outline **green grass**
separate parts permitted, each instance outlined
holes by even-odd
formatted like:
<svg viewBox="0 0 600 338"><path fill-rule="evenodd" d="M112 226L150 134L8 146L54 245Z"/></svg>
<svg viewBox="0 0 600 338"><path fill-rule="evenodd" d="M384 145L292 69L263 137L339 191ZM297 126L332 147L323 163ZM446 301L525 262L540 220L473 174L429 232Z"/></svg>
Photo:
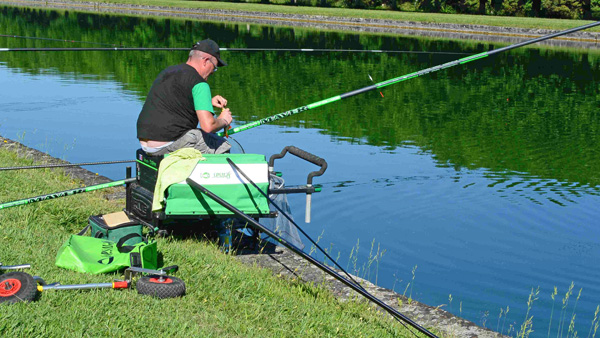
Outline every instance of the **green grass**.
<svg viewBox="0 0 600 338"><path fill-rule="evenodd" d="M0 312L0 336L122 336L257 337L335 336L358 337L413 336L396 322L382 315L364 302L339 302L325 288L279 278L264 270L242 264L232 256L224 254L211 242L191 239L158 238L158 247L167 265L178 264L181 270L175 275L184 280L187 287L187 294L182 298L162 300L140 295L134 290L117 290L103 289L79 291L69 290L50 290L43 292L36 302L5 305ZM89 215L118 211L123 207L124 201L108 201L103 195L109 191L98 191L0 210L0 262L9 265L30 263L33 267L26 272L44 278L47 283L56 282L63 284L102 283L121 277L117 274L101 275L88 275L58 268L54 264L55 254L67 238L85 225ZM76 187L80 184L58 172L44 169L33 171L5 171L0 174L0 201L8 201ZM0 166L30 165L32 161L20 157L5 148L0 148Z"/></svg>
<svg viewBox="0 0 600 338"><path fill-rule="evenodd" d="M103 3L114 3L185 8L213 9L239 11L265 12L274 13L311 15L343 17L377 19L431 23L443 23L493 26L527 28L562 30L583 25L594 21L516 17L510 17L475 15L449 14L393 11L387 10L368 10L337 8L325 8L298 6L273 5L250 3L237 3L213 1L162 0L104 0ZM591 31L600 31L600 28L595 28Z"/></svg>

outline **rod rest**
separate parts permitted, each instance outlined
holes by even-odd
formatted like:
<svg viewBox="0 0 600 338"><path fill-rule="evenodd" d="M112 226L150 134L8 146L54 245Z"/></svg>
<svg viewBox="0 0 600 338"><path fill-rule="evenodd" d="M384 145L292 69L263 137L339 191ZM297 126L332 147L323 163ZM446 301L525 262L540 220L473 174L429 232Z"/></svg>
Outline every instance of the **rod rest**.
<svg viewBox="0 0 600 338"><path fill-rule="evenodd" d="M309 173L307 180L307 185L312 185L312 181L313 177L320 176L326 171L327 167L327 162L323 159L315 155L294 146L286 146L280 154L275 154L271 156L268 164L271 171L274 166L274 161L277 159L283 158L288 152L298 157L316 165L321 167L320 170Z"/></svg>

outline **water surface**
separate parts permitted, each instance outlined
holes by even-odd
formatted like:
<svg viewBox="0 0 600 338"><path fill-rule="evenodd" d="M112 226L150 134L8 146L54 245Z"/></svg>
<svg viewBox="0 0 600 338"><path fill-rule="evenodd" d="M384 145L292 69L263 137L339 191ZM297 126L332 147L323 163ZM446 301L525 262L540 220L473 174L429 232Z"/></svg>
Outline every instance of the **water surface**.
<svg viewBox="0 0 600 338"><path fill-rule="evenodd" d="M600 296L598 261L600 254L599 200L600 144L599 88L600 56L599 52L558 49L523 48L384 88L384 99L377 92L367 93L234 135L246 152L270 155L291 144L324 157L330 165L325 175L314 180L325 188L313 198L313 222L303 228L328 248L344 267L425 303L443 308L479 324L506 334L512 326L518 328L524 320L530 289L540 287L539 299L533 304L534 336L546 336L552 307L551 292L558 286L551 334L556 334L561 301L572 280L576 285L567 308L566 328L574 310L579 337L588 333ZM135 121L153 79L164 67L185 61L186 52L41 52L0 54L0 134L72 162L132 159L136 150ZM210 36L225 47L394 49L475 54L501 45L380 35L357 35L273 27L125 17L0 7L0 34L34 36L149 47L184 46ZM227 97L237 125L369 85L369 74L378 82L460 58L450 54L387 54L260 52L222 52L228 64L209 80L214 93ZM312 166L287 158L277 164L289 184L302 184ZM0 37L0 47L83 47L91 45ZM124 166L89 168L115 180L124 177ZM304 220L303 196L290 196L296 220ZM367 264L373 242L373 253L385 251L378 263ZM575 299L580 288L584 288L575 309ZM501 310L510 307L508 315L499 316Z"/></svg>

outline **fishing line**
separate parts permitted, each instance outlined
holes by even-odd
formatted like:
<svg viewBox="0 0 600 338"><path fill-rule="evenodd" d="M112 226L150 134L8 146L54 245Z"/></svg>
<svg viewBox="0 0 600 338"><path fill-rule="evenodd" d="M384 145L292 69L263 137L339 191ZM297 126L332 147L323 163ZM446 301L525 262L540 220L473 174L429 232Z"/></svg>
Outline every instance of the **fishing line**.
<svg viewBox="0 0 600 338"><path fill-rule="evenodd" d="M229 158L226 158L227 162L261 193L269 202L272 205L305 236L306 236L313 245L317 248L341 270L353 282L362 289L366 291L357 281L353 279L351 275L346 272L335 260L310 237L289 215L284 211L259 187Z"/></svg>
<svg viewBox="0 0 600 338"><path fill-rule="evenodd" d="M594 27L600 25L600 21L596 22L540 37L489 51L473 55L426 69L388 80L332 97L274 115L230 129L227 134L231 135L243 131L293 115L300 113L307 110L319 107L372 90L380 89L387 86L411 79L434 72L484 58L495 54L546 40L563 35ZM216 135L223 136L221 131Z"/></svg>
<svg viewBox="0 0 600 338"><path fill-rule="evenodd" d="M31 166L9 167L0 167L0 171L13 170L33 169L46 168L66 167L81 166L98 165L109 164L130 163L137 162L134 160L120 160L118 161L113 161L91 162L81 163L71 164L73 163L65 164L55 164L39 165Z"/></svg>
<svg viewBox="0 0 600 338"><path fill-rule="evenodd" d="M236 140L235 139L230 137L229 140L231 140L235 142L240 148L241 150L241 154L245 154L246 153L244 149L240 143Z"/></svg>
<svg viewBox="0 0 600 338"><path fill-rule="evenodd" d="M306 233L304 231L294 220L273 201L270 197L247 176L230 158L226 158L227 162L237 171L263 195L269 202L272 205L305 236L318 249L338 268L358 287L365 292L368 293L368 291L359 283L342 267L322 248ZM397 321L416 337L419 337L396 316L391 316Z"/></svg>

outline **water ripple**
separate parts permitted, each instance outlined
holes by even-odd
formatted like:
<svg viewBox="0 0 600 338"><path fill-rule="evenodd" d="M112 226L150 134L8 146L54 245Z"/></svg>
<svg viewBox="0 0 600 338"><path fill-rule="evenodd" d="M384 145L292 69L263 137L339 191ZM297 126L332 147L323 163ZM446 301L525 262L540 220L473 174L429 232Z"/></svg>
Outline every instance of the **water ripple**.
<svg viewBox="0 0 600 338"><path fill-rule="evenodd" d="M404 184L409 182L425 184L436 184L435 181L450 180L461 185L460 188L465 190L482 189L489 189L505 198L513 199L517 197L532 203L540 205L551 203L561 206L577 203L577 199L586 196L600 196L600 187L574 182L561 182L557 180L540 178L532 175L517 173L491 172L469 172L451 176L439 175L378 177L367 181L357 181L349 180L334 182L326 182L321 185L329 188L338 193L350 188L361 186L368 186L374 189L384 187L389 187Z"/></svg>

